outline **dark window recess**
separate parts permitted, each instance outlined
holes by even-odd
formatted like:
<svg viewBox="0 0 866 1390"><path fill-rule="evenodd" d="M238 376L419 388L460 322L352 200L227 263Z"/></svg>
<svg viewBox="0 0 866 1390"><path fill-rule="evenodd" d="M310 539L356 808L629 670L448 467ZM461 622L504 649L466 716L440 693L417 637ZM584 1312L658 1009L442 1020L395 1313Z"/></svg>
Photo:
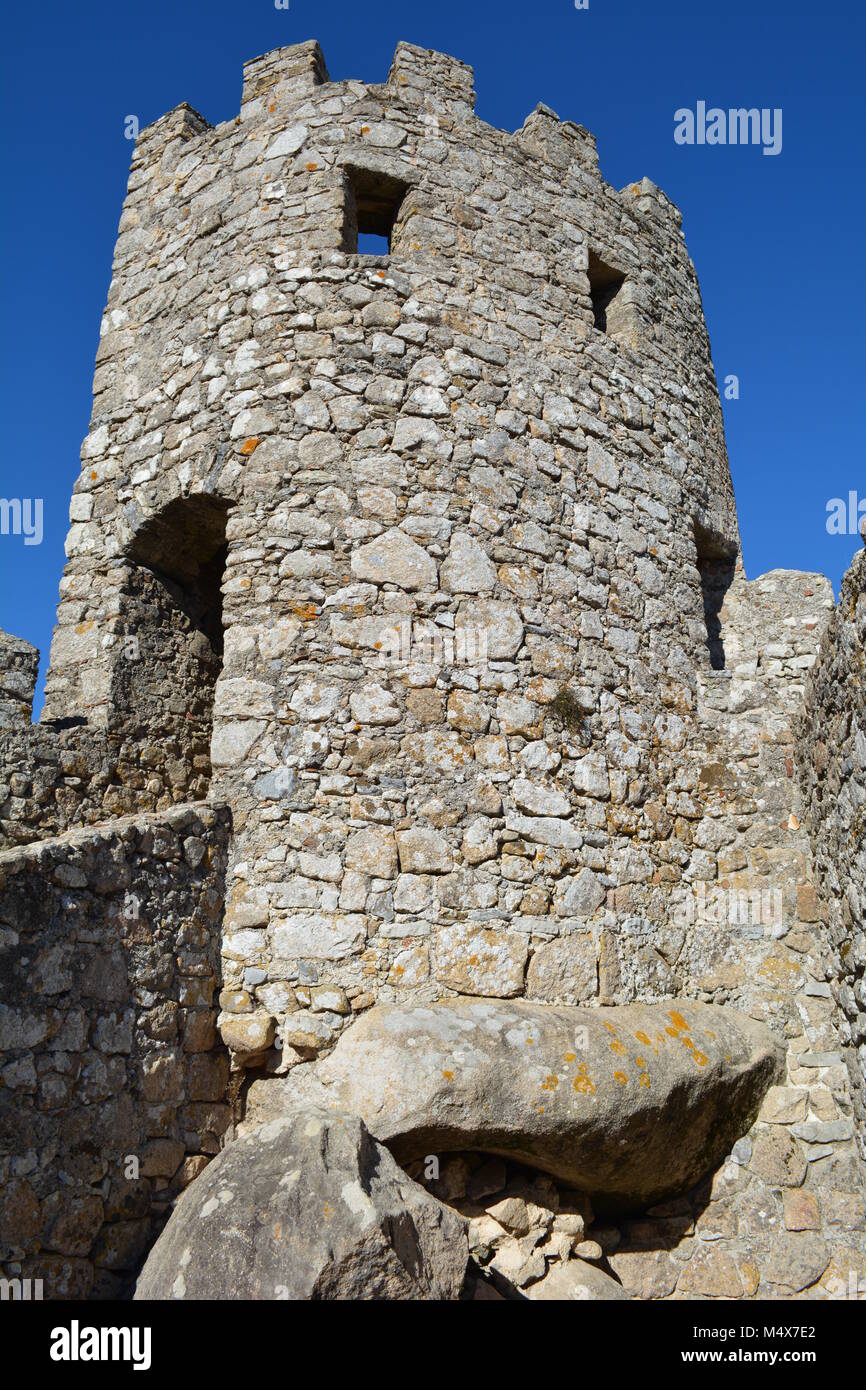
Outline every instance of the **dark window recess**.
<svg viewBox="0 0 866 1390"><path fill-rule="evenodd" d="M734 577L736 558L731 552L730 543L695 522L694 527L697 566L700 578L706 634L706 642L710 657L710 664L713 670L725 670L726 660L721 612L726 596Z"/></svg>
<svg viewBox="0 0 866 1390"><path fill-rule="evenodd" d="M374 255L388 255L392 248L392 235L409 185L398 179L380 172L348 166L345 171L347 182L347 192L343 248L351 253Z"/></svg>
<svg viewBox="0 0 866 1390"><path fill-rule="evenodd" d="M596 328L603 332L614 333L617 328L618 312L622 307L622 302L617 303L617 299L625 281L625 274L604 263L594 252L589 251L588 275Z"/></svg>
<svg viewBox="0 0 866 1390"><path fill-rule="evenodd" d="M223 650L222 584L227 556L226 531L228 504L206 493L173 501L143 525L129 547L119 609L121 631L112 683L113 714L120 736L134 747L145 737L159 743L174 780L193 800L207 793L215 685L222 666Z"/></svg>

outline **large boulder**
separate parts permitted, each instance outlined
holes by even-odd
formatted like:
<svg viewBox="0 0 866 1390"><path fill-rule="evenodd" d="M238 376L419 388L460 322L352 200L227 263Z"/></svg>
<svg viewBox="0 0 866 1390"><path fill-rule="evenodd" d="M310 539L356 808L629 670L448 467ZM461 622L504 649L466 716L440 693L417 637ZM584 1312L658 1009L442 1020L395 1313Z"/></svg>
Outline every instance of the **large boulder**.
<svg viewBox="0 0 866 1390"><path fill-rule="evenodd" d="M275 1113L308 1100L359 1115L401 1163L450 1150L477 1149L511 1158L544 1170L591 1194L598 1210L635 1210L687 1189L716 1165L751 1124L781 1062L777 1043L766 1028L735 1010L690 1001L591 1009L465 997L427 1005L375 1007L342 1036L332 1054L314 1067L297 1067L283 1083L263 1082L251 1089L252 1113Z"/></svg>
<svg viewBox="0 0 866 1390"><path fill-rule="evenodd" d="M321 1300L354 1299L453 1300L460 1296L467 1267L468 1245L464 1220L412 1181L357 1117L307 1109L249 1132L221 1152L181 1197L165 1229L151 1251L137 1285L135 1299L257 1299Z"/></svg>

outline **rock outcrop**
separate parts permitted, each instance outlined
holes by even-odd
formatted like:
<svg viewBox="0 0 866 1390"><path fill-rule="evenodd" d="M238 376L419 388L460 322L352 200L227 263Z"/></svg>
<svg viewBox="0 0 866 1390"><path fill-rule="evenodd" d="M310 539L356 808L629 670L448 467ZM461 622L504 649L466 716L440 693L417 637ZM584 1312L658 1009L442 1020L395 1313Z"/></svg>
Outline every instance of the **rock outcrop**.
<svg viewBox="0 0 866 1390"><path fill-rule="evenodd" d="M184 1194L148 1258L136 1289L135 1299L238 1299L339 1300L344 1299L453 1300L462 1292L468 1256L465 1222L412 1181L356 1117L307 1110L264 1126L227 1147Z"/></svg>
<svg viewBox="0 0 866 1390"><path fill-rule="evenodd" d="M306 1097L359 1116L401 1162L456 1149L476 1149L517 1159L558 1176L591 1195L596 1205L626 1209L646 1205L688 1188L716 1164L750 1125L780 1065L776 1044L767 1029L735 1011L693 1002L587 1010L514 1001L457 999L426 1006L380 1007L365 1014L317 1068L297 1068L283 1088L265 1082L257 1092L262 1104L296 1105Z"/></svg>

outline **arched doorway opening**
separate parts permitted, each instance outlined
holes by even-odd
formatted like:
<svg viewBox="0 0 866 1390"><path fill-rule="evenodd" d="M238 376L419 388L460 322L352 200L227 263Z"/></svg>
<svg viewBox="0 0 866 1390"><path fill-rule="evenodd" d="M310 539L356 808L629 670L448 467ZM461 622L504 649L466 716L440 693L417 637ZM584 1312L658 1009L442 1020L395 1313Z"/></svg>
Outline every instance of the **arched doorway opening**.
<svg viewBox="0 0 866 1390"><path fill-rule="evenodd" d="M210 781L210 747L215 687L223 658L222 583L226 559L227 502L209 495L199 494L172 501L142 526L126 551L126 573L119 604L119 643L112 681L112 732L120 741L118 769L123 780L132 784L145 804L156 807L206 797Z"/></svg>

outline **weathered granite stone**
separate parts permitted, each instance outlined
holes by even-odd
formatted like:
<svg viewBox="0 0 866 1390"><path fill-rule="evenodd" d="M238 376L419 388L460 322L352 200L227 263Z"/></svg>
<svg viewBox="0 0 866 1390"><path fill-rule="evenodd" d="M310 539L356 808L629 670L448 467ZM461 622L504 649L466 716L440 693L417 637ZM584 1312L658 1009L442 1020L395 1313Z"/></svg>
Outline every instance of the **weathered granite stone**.
<svg viewBox="0 0 866 1390"><path fill-rule="evenodd" d="M275 1103L291 1107L306 1091L335 1108L360 1114L373 1133L403 1161L441 1150L475 1148L519 1159L565 1179L608 1206L634 1208L681 1190L710 1169L754 1116L778 1068L778 1051L767 1029L732 1011L689 1002L676 1009L635 1005L622 1009L583 1010L524 1003L465 999L427 1006L387 1007L367 1012L312 1075L292 1075Z"/></svg>
<svg viewBox="0 0 866 1390"><path fill-rule="evenodd" d="M567 1263L556 1265L542 1278L527 1289L526 1296L530 1301L630 1301L631 1297L616 1280L602 1270L580 1259L571 1259Z"/></svg>
<svg viewBox="0 0 866 1390"><path fill-rule="evenodd" d="M307 1110L292 1118L273 1121L227 1147L184 1194L150 1254L136 1286L135 1299L278 1299L301 1300L377 1299L457 1299L463 1286L469 1252L463 1221L407 1177L356 1117Z"/></svg>

